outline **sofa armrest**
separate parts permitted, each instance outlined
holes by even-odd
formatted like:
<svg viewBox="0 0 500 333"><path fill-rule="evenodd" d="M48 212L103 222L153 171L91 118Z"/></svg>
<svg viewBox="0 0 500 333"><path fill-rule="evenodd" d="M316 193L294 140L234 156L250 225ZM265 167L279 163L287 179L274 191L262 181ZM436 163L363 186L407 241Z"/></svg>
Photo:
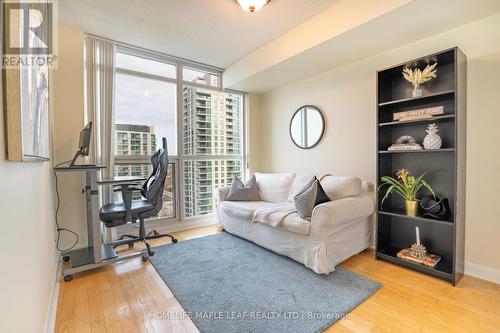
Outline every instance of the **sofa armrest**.
<svg viewBox="0 0 500 333"><path fill-rule="evenodd" d="M231 187L219 187L215 189L214 193L216 201L216 204L219 204L226 199L229 192L229 188Z"/></svg>
<svg viewBox="0 0 500 333"><path fill-rule="evenodd" d="M344 223L370 216L374 211L374 204L373 199L369 196L358 196L356 197L349 197L324 203L319 205L314 208L311 220L311 233L315 232L316 236L321 237L322 233L334 226L340 225Z"/></svg>
<svg viewBox="0 0 500 333"><path fill-rule="evenodd" d="M215 205L216 225L219 228L223 228L222 221L219 209L219 205L226 199L228 194L229 194L229 188L231 187L219 187L214 190L215 201Z"/></svg>

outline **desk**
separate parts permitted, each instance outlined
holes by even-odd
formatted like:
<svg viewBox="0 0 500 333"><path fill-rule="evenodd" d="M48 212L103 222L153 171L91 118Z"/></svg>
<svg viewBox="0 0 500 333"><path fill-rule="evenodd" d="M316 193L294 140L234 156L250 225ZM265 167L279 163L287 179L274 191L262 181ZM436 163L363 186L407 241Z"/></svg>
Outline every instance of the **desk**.
<svg viewBox="0 0 500 333"><path fill-rule="evenodd" d="M97 184L100 185L118 185L139 182L144 181L148 178L141 176L118 176L116 177L101 177L101 178L97 180Z"/></svg>
<svg viewBox="0 0 500 333"><path fill-rule="evenodd" d="M86 176L85 188L81 192L85 194L88 244L87 247L73 250L64 253L63 261L70 261L63 269L64 280L68 282L73 278L72 274L96 268L117 261L129 259L133 257L141 256L142 252L133 253L123 256L118 256L117 252L113 249L112 244L103 244L101 231L102 229L101 221L99 220L98 185L103 185L136 182L146 179L142 177L123 177L105 178L97 179L97 173L106 167L103 166L85 165L71 167L67 166L59 166L54 169L56 173L67 172L84 172Z"/></svg>

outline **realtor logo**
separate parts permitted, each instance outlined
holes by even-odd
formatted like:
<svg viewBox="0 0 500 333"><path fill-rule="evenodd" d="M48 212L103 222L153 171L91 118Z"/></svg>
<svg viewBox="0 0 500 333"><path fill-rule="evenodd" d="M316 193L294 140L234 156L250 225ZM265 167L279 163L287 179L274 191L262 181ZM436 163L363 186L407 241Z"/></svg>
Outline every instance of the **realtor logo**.
<svg viewBox="0 0 500 333"><path fill-rule="evenodd" d="M52 66L55 59L54 53L55 29L54 25L55 15L55 2L44 0L20 0L16 1L3 1L3 16L4 52L2 63L3 67L7 67L23 65L29 66L34 64Z"/></svg>

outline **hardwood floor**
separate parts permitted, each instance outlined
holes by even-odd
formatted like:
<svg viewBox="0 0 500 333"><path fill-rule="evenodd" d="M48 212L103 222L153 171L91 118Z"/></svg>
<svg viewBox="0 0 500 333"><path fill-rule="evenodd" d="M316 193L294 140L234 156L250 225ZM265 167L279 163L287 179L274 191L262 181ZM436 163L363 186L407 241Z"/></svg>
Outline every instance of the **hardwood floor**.
<svg viewBox="0 0 500 333"><path fill-rule="evenodd" d="M346 318L339 321L326 331L330 333L337 332L500 332L500 285L467 276L456 287L434 278L380 261L373 260L373 251L366 251L342 263L342 267L382 283L383 288L348 314ZM189 333L198 331L192 322L186 318L175 319L151 318L149 313L182 313L182 308L150 263L142 263L142 259L138 258L105 267L89 272L78 274L71 283L61 282L56 325L56 332L176 332ZM214 227L205 227L174 233L178 240L182 240L220 232ZM166 238L152 241L152 245L159 245L168 242Z"/></svg>

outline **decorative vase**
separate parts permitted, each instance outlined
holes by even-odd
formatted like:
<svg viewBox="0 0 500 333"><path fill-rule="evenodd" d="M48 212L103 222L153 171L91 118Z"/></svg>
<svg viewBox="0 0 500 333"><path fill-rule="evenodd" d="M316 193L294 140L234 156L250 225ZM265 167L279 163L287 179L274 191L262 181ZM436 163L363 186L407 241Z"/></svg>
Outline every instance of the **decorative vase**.
<svg viewBox="0 0 500 333"><path fill-rule="evenodd" d="M424 148L427 149L440 149L442 144L442 140L440 136L437 133L439 130L436 124L435 125L434 123L429 125L427 130L425 131L428 133L424 139L423 144Z"/></svg>
<svg viewBox="0 0 500 333"><path fill-rule="evenodd" d="M420 85L415 85L412 91L412 97L421 97L423 95L423 91L421 87L420 89Z"/></svg>
<svg viewBox="0 0 500 333"><path fill-rule="evenodd" d="M418 201L416 200L405 200L406 214L410 216L416 216L418 207Z"/></svg>

